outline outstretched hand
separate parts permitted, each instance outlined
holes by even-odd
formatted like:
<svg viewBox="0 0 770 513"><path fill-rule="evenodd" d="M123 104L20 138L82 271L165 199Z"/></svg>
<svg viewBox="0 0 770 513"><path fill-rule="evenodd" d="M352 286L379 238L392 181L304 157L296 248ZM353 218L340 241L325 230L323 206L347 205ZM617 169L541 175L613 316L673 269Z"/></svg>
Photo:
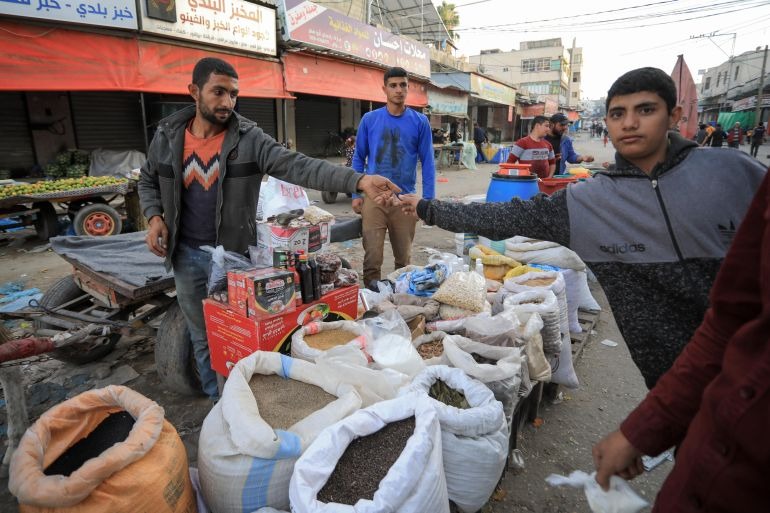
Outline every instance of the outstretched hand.
<svg viewBox="0 0 770 513"><path fill-rule="evenodd" d="M368 197L380 205L388 205L394 195L402 190L388 179L378 175L365 175L358 181L358 190L362 192Z"/></svg>
<svg viewBox="0 0 770 513"><path fill-rule="evenodd" d="M419 217L417 213L417 206L421 198L414 194L405 194L397 197L403 213L415 217Z"/></svg>
<svg viewBox="0 0 770 513"><path fill-rule="evenodd" d="M630 480L645 472L641 458L642 453L635 448L619 430L608 435L595 445L592 450L593 459L596 470L596 480L604 490L608 490L611 476L616 474L626 480Z"/></svg>

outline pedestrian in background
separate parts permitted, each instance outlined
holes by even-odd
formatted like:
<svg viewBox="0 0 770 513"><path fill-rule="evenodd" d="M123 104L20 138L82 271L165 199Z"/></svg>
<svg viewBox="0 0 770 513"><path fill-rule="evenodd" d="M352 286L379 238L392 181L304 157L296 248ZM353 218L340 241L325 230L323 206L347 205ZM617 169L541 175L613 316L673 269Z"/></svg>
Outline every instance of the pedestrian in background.
<svg viewBox="0 0 770 513"><path fill-rule="evenodd" d="M761 121L754 129L752 134L751 141L751 147L750 152L753 157L757 157L759 147L765 142L765 136L766 132L764 124Z"/></svg>
<svg viewBox="0 0 770 513"><path fill-rule="evenodd" d="M548 134L550 130L550 124L547 118L543 116L535 116L532 122L532 127L529 135L516 141L512 147L507 162L512 163L520 162L523 164L530 164L532 173L541 178L548 178L554 175L555 167L555 154L554 149L551 145L545 138Z"/></svg>
<svg viewBox="0 0 770 513"><path fill-rule="evenodd" d="M422 198L431 199L435 196L435 169L431 128L426 116L412 109L407 108L408 82L407 72L403 68L395 67L385 71L383 90L386 97L386 106L364 114L358 127L353 167L356 171L388 177L405 193L416 193L417 165L418 159L422 167ZM389 236L394 257L396 270L409 264L416 223L416 219L403 213L398 206L382 205L369 198L354 197L352 204L353 210L362 215L362 228L364 255L363 272L365 284L376 289L375 283L381 279L385 233Z"/></svg>
<svg viewBox="0 0 770 513"><path fill-rule="evenodd" d="M700 146L701 145L702 145L708 134L706 129L707 125L704 123L700 123L699 128L694 137L695 142Z"/></svg>
<svg viewBox="0 0 770 513"><path fill-rule="evenodd" d="M735 122L733 129L731 129L727 136L728 147L737 149L743 140L743 133L739 122Z"/></svg>
<svg viewBox="0 0 770 513"><path fill-rule="evenodd" d="M567 117L562 113L557 113L550 117L550 132L545 136L545 140L551 144L555 154L555 170L560 174L566 173L566 164L571 163L594 162L594 157L590 155L579 155L575 152L571 138L567 135L569 124Z"/></svg>
<svg viewBox="0 0 770 513"><path fill-rule="evenodd" d="M721 124L717 123L713 131L710 136L708 136L706 141L704 141L704 145L712 147L722 147L724 140L727 135L722 128Z"/></svg>
<svg viewBox="0 0 770 513"><path fill-rule="evenodd" d="M477 152L477 162L488 162L483 152L482 144L488 143L488 137L485 130L479 126L478 122L474 122L474 132L473 137Z"/></svg>

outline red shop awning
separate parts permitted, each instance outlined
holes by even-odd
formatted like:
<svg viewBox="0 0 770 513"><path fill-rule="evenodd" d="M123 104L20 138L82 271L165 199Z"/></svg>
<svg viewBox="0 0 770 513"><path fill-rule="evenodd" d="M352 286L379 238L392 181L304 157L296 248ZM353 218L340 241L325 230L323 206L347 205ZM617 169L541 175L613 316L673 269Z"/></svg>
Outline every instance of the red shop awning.
<svg viewBox="0 0 770 513"><path fill-rule="evenodd" d="M0 68L3 72L0 89L4 91L133 91L173 94L187 94L193 67L201 57L219 57L232 64L238 72L240 95L244 97L279 98L292 98L284 89L281 64L277 62L139 40L134 36L125 38L61 29L5 22L0 22L0 45L3 49L0 59Z"/></svg>
<svg viewBox="0 0 770 513"><path fill-rule="evenodd" d="M316 55L295 53L287 53L283 58L287 90L293 93L300 93L356 99L368 101L385 102L386 98L382 90L384 70L359 64L346 62ZM410 78L407 105L415 107L423 107L428 105L427 90L426 83Z"/></svg>

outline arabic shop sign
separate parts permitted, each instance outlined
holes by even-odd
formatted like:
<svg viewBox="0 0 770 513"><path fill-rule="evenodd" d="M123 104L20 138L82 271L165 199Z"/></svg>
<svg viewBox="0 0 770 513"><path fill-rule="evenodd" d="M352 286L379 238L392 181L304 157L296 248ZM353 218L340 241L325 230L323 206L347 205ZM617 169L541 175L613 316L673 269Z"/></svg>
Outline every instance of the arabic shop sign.
<svg viewBox="0 0 770 513"><path fill-rule="evenodd" d="M76 23L126 29L137 29L136 8L133 0L105 0L81 2L77 0L0 0L0 14L53 21Z"/></svg>
<svg viewBox="0 0 770 513"><path fill-rule="evenodd" d="M142 31L219 46L234 48L270 55L276 55L275 10L259 5L238 0L140 0L142 11Z"/></svg>
<svg viewBox="0 0 770 513"><path fill-rule="evenodd" d="M463 117L467 115L468 103L468 96L466 92L449 90L445 91L440 90L433 87L428 87L428 102L431 108L431 114L440 115L450 115Z"/></svg>
<svg viewBox="0 0 770 513"><path fill-rule="evenodd" d="M475 74L470 74L472 95L496 103L507 105L515 105L515 90L511 87L485 78Z"/></svg>
<svg viewBox="0 0 770 513"><path fill-rule="evenodd" d="M282 0L279 8L283 23L283 38L287 41L301 42L308 45L330 50L388 67L399 66L414 74L424 77L430 77L430 56L428 47L420 43L365 24L307 0Z"/></svg>

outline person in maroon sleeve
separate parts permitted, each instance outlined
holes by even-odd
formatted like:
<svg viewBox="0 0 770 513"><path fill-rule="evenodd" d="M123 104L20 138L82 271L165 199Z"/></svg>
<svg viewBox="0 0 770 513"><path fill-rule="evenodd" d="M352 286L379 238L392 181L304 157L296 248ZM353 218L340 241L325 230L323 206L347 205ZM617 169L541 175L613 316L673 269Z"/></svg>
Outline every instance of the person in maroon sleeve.
<svg viewBox="0 0 770 513"><path fill-rule="evenodd" d="M641 404L622 422L619 430L610 434L593 447L597 483L606 489L613 474L631 480L643 471L641 456L658 454L672 446L678 446L674 468L658 494L653 512L770 512L770 346L770 181L767 175L754 198L720 270L711 292L711 306L698 329L673 366L658 382Z"/></svg>

